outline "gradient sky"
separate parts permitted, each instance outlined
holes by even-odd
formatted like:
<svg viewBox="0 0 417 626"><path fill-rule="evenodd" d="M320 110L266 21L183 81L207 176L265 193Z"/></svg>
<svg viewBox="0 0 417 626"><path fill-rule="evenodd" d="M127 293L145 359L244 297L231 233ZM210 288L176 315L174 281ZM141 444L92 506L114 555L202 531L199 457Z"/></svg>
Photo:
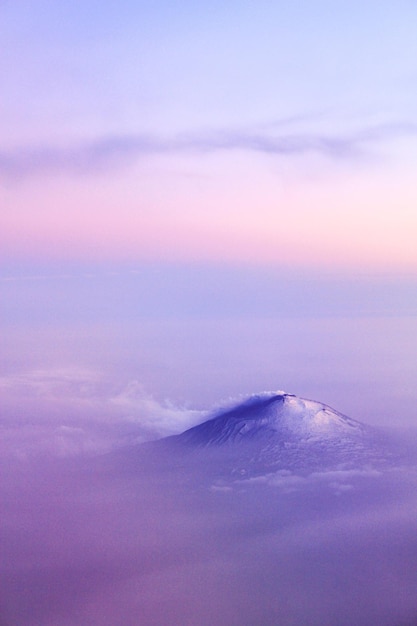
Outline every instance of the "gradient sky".
<svg viewBox="0 0 417 626"><path fill-rule="evenodd" d="M29 424L28 442L32 436L33 413L48 422L54 442L56 420L89 432L88 419L99 424L102 417L120 415L127 432L133 414L135 429L154 421L153 435L166 434L164 401L203 410L227 398L276 388L325 402L355 418L374 423L415 425L417 349L417 187L414 180L417 157L417 6L415 2L245 2L97 2L0 0L0 86L0 254L1 336L0 389L14 437L23 436L22 421Z"/></svg>
<svg viewBox="0 0 417 626"><path fill-rule="evenodd" d="M417 156L417 80L416 3L404 0L338 3L323 1L282 3L236 1L203 3L179 2L75 2L49 0L6 2L0 4L1 72L0 160L1 202L0 246L3 260L16 263L59 262L209 262L378 273L414 273L417 269L415 164Z"/></svg>

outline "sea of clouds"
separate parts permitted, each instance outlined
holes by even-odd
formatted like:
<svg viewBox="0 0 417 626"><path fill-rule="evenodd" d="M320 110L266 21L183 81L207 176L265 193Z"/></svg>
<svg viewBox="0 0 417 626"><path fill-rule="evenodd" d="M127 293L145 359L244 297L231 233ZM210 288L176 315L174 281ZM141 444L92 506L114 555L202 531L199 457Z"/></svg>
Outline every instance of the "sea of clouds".
<svg viewBox="0 0 417 626"><path fill-rule="evenodd" d="M411 455L384 468L369 466L298 473L290 468L252 478L216 476L216 467L207 467L208 457L171 462L165 447L143 456L141 442L177 432L204 420L211 414L158 402L145 393L140 383L132 382L118 389L92 371L35 371L0 381L10 416L5 422L1 482L3 548L0 570L3 593L0 623L4 626L138 626L210 626L215 623L225 626L286 626L334 624L342 626L410 626L417 621L417 470Z"/></svg>

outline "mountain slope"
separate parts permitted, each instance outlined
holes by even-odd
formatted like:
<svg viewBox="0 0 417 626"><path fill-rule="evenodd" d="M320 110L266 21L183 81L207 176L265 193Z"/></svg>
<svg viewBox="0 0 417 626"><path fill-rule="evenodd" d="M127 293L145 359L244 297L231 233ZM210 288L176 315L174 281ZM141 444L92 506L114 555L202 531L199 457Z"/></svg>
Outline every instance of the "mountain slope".
<svg viewBox="0 0 417 626"><path fill-rule="evenodd" d="M296 397L292 394L279 392L272 394L264 394L250 398L245 402L217 415L213 418L182 433L178 439L184 442L203 446L216 445L234 442L264 438L280 438L283 442L295 440L312 443L321 439L327 440L336 438L357 437L363 435L370 430L364 425L340 413L321 403Z"/></svg>
<svg viewBox="0 0 417 626"><path fill-rule="evenodd" d="M309 472L331 467L355 468L384 462L388 454L375 430L338 412L322 403L297 397L283 392L275 392L254 396L242 403L218 413L204 423L191 428L181 434L163 439L164 444L186 456L204 460L206 470L210 466L220 474L228 473L250 475L285 469Z"/></svg>

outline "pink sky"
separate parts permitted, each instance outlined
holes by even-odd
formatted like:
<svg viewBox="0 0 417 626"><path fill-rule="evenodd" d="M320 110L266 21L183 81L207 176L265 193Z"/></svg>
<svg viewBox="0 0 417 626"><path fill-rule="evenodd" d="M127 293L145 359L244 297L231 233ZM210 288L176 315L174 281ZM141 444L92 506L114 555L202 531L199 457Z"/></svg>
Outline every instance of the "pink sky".
<svg viewBox="0 0 417 626"><path fill-rule="evenodd" d="M315 156L298 158L296 163L284 164L284 174L268 156L221 154L199 158L153 157L151 163L141 164L116 172L101 172L75 178L61 173L45 175L38 179L9 181L3 194L1 245L5 259L109 261L206 261L259 264L265 263L297 268L316 267L324 269L358 270L382 272L414 272L417 268L417 250L415 234L417 230L417 193L411 172L384 164L327 163Z"/></svg>
<svg viewBox="0 0 417 626"><path fill-rule="evenodd" d="M3 97L0 130L3 140L0 152L0 244L4 261L74 261L205 261L396 273L417 271L417 210L415 176L417 125L415 6L411 3L349 3L349 9L325 3L305 3L302 16L296 7L261 3L257 9L235 1L228 8L218 4L209 11L201 5L185 8L179 3L157 2L148 7L129 2L116 10L112 3L89 3L75 9L71 2L45 2L42 12L26 2L3 4L0 34L7 50L7 62L0 70Z"/></svg>

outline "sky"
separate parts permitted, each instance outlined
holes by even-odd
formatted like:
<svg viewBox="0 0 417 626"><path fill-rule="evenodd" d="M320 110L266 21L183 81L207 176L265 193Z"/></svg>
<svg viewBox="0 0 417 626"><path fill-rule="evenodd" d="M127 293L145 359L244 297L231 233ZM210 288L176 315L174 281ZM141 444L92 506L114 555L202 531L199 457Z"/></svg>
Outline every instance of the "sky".
<svg viewBox="0 0 417 626"><path fill-rule="evenodd" d="M229 398L264 390L281 389L321 400L364 421L414 425L417 288L417 227L415 165L417 155L415 2L257 2L151 2L5 1L0 4L1 61L0 170L0 268L3 401L25 420L37 401L39 420L52 413L60 393L61 410L69 424L91 405L107 415L110 399L136 392L136 427L145 402L203 411ZM153 411L154 435L166 433Z"/></svg>
<svg viewBox="0 0 417 626"><path fill-rule="evenodd" d="M410 1L337 4L324 1L284 3L232 1L228 3L150 2L22 2L1 2L2 82L0 175L1 179L1 257L7 263L184 263L219 263L237 265L264 265L301 270L415 274L417 266L414 166L416 155L416 5Z"/></svg>

